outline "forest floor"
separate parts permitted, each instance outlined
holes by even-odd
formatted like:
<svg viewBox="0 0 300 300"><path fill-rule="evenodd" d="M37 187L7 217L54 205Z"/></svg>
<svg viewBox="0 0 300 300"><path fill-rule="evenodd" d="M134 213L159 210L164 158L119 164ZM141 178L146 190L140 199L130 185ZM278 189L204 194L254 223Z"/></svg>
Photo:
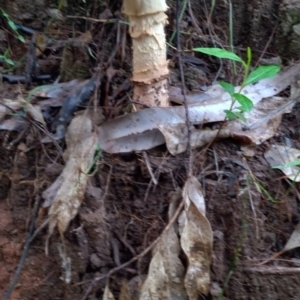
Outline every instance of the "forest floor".
<svg viewBox="0 0 300 300"><path fill-rule="evenodd" d="M23 267L9 299L15 300L82 299L92 279L106 274L112 269L138 255L158 237L168 223L168 208L174 196L183 186L187 177L188 154L172 156L164 146L148 151L146 156L141 152L111 155L103 152L98 160L95 172L89 177L87 190L78 214L72 221L63 238L56 232L51 236L45 253L48 234L47 228L42 229L29 245L23 262L24 246L34 230L40 226L46 218L42 194L62 172L64 162L57 148L64 150L65 142L42 144L44 133L31 124L28 128L20 131L0 130L0 297L4 299L18 266ZM299 121L300 105L284 116L275 136L254 149L253 155L244 157L240 142L229 139L214 142L206 152L201 149L193 149L193 173L202 185L206 202L207 216L214 233L213 262L211 268L211 287L209 295L198 299L256 300L300 299L299 250L293 250L258 268L255 263L265 260L283 248L299 221L299 184L288 181L279 170L273 170L264 158L264 153L273 144L285 145L287 138L296 149L300 149ZM43 49L44 54L38 57L37 75L50 74L51 80L37 83L11 83L4 78L0 88L0 105L4 98L15 99L20 95L26 97L33 88L42 84L51 84L65 67L64 80L79 79L78 72L67 70L79 61L86 65L79 67L79 73L88 78L97 71L103 74L97 100L99 110L106 119L120 115L128 107L131 90L130 80L131 64L130 40L127 34L128 26L114 22L107 24L73 18L55 21L47 27L47 35L55 41L52 45ZM211 84L219 68L218 60L211 61L203 56L186 55L183 60L188 92L200 91ZM116 298L125 280L132 289L137 289L147 274L151 256L151 252L116 273L111 278L113 292ZM20 60L29 50L13 36L6 33L8 29L2 22L0 45L2 50L9 46L13 50L10 58L14 61L20 61L20 65L9 72L8 75L22 75L26 70L26 61ZM198 46L204 41L199 38L187 13L182 22L184 49ZM169 50L171 76L170 85L181 86L176 53ZM99 280L87 299L101 299L106 281ZM115 19L121 15L114 4L98 18ZM66 259L63 255L62 247L67 254L71 266L70 283L66 283ZM68 37L78 37L84 35L80 45L65 46ZM233 76L230 67L225 63L220 73L224 77ZM153 184L148 163L158 180L157 186ZM167 31L169 41L174 25L171 21ZM64 54L69 49L72 61L67 63ZM2 63L1 67L3 75L8 66ZM50 112L53 116L59 111L56 107ZM24 34L29 45L31 36ZM46 124L51 132L51 121ZM44 46L39 38L37 44ZM170 14L175 15L172 8Z"/></svg>

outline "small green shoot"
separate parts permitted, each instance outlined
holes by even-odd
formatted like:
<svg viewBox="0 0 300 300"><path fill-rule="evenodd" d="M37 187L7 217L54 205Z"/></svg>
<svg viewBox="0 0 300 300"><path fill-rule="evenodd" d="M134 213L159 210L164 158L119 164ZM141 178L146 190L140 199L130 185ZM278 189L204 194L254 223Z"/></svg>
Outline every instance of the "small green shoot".
<svg viewBox="0 0 300 300"><path fill-rule="evenodd" d="M235 87L230 83L222 81L219 82L219 83L224 90L230 94L230 96L233 96Z"/></svg>
<svg viewBox="0 0 300 300"><path fill-rule="evenodd" d="M0 55L0 59L1 59L8 65L9 65L13 66L14 64L14 62L9 58L8 57L10 50L11 49L7 48L3 55Z"/></svg>
<svg viewBox="0 0 300 300"><path fill-rule="evenodd" d="M253 103L249 98L244 95L240 93L235 93L231 96L233 96L241 106L239 109L243 112L249 112L251 111L253 107Z"/></svg>
<svg viewBox="0 0 300 300"><path fill-rule="evenodd" d="M254 70L249 74L249 72L252 60L252 53L250 48L248 46L247 51L247 60L245 61L240 57L231 51L229 51L219 48L194 48L193 51L202 53L216 57L222 59L227 59L241 63L244 69L244 77L240 88L238 92L235 92L235 87L230 83L222 81L219 83L224 90L231 96L232 102L230 109L224 111L226 115L227 119L235 119L237 118L245 122L244 112L250 112L253 107L253 102L246 95L242 94L242 91L247 85L256 83L261 80L274 77L280 71L280 67L275 65L264 66L260 66ZM236 101L242 106L233 108Z"/></svg>
<svg viewBox="0 0 300 300"><path fill-rule="evenodd" d="M97 161L101 158L102 154L102 150L99 144L97 144L95 151L95 155L93 160L89 167L87 169L85 173L86 174L90 175L88 176L93 176L98 170Z"/></svg>
<svg viewBox="0 0 300 300"><path fill-rule="evenodd" d="M244 64L244 61L238 56L234 53L230 51L225 50L220 48L206 48L202 47L204 48L194 48L193 51L198 52L199 52L219 58L223 59L227 59L239 62L243 64Z"/></svg>
<svg viewBox="0 0 300 300"><path fill-rule="evenodd" d="M23 43L25 43L25 38L19 33L16 25L11 19L9 15L0 7L0 9L2 16L6 18L7 22L10 27L14 32L15 33L17 38Z"/></svg>
<svg viewBox="0 0 300 300"><path fill-rule="evenodd" d="M275 166L274 165L273 169L283 169L295 166L299 166L300 164L300 160L295 160L290 162L289 162L283 165Z"/></svg>
<svg viewBox="0 0 300 300"><path fill-rule="evenodd" d="M249 74L249 75L246 79L243 84L246 86L247 85L255 83L263 79L275 77L274 76L279 72L280 68L281 67L274 65L271 65L267 66L260 66Z"/></svg>

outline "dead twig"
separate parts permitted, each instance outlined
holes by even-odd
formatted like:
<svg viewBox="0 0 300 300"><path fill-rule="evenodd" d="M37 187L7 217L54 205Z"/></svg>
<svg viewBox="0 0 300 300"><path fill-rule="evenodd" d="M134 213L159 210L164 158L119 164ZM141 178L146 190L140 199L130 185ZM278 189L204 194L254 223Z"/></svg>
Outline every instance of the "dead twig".
<svg viewBox="0 0 300 300"><path fill-rule="evenodd" d="M191 124L189 116L189 112L187 100L187 96L185 82L185 78L183 70L182 55L180 40L180 30L179 26L180 20L180 2L181 1L177 0L176 9L176 29L177 41L178 61L179 67L182 86L182 89L184 100L185 113L187 130L187 152L189 159L187 170L187 173L188 177L191 177L193 172L193 162L191 144Z"/></svg>
<svg viewBox="0 0 300 300"><path fill-rule="evenodd" d="M147 153L144 150L143 152L143 157L147 168L151 177L152 182L153 182L156 186L158 183L153 173L149 160Z"/></svg>

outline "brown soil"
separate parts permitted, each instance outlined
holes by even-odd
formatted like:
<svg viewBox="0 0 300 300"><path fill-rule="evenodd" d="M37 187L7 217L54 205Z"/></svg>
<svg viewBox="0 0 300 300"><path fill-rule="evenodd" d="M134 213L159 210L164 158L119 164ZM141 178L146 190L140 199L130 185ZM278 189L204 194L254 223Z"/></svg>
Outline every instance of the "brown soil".
<svg viewBox="0 0 300 300"><path fill-rule="evenodd" d="M62 160L58 159L56 165L52 164L57 157L57 150L54 145L42 145L32 126L23 136L16 132L0 131L0 297L4 297L18 266L24 266L10 298L14 300L82 299L92 279L106 274L113 268L129 260L149 246L166 226L168 207L174 192L183 186L187 176L188 155L171 156L164 147L148 151L148 158L154 172L159 175L158 185L153 186L143 154L109 155L104 152L98 163L98 170L90 178L85 198L77 216L71 223L63 239L56 233L51 237L46 255L47 230L43 229L31 243L24 264L21 259L25 244L32 232L32 223L37 229L44 219L40 209L38 218L35 207L43 202L42 193L58 176L63 166ZM217 142L205 153L198 149L193 151L193 173L203 185L207 207L207 215L214 232L214 246L211 291L210 295L199 299L255 300L300 299L299 250L290 251L274 261L259 267L255 265L282 249L299 221L299 184L291 184L283 178L280 171L272 170L262 155L271 143L284 143L284 138L289 138L295 148L300 149L298 107L292 113L285 116L276 136L256 149L254 157L244 159L239 143L229 140ZM59 38L72 32L72 26L83 34L85 26L91 26L100 64L107 61L114 49L116 26L107 27L78 20L70 20L62 25ZM127 40L126 60L121 64L122 55L118 52L114 58L113 68L119 72L111 81L106 78L101 87L102 94L100 102L119 107L114 114L120 114L125 106L124 93L118 94L122 107L115 102L105 103L106 96L111 95L129 77L130 65L130 48ZM138 280L146 275L151 253L138 261L114 274L111 283L114 294L118 295L123 280L131 280L131 286L137 288ZM189 90L199 89L214 78L215 73L209 74L207 67L184 62ZM7 98L14 98L18 89L26 93L24 85L12 85L5 82L0 86L0 94ZM70 259L71 269L71 284L65 282L64 260L60 250L64 247ZM95 285L88 299L102 299L105 279ZM172 84L178 84L177 58L171 57L172 62L171 79ZM1 49L12 39L16 48L14 60L25 49L10 37L2 42ZM275 201L259 191L251 179L252 173ZM185 39L186 45L199 46L199 40L194 39ZM39 26L45 26L44 20L48 17L43 10ZM110 8L116 15L119 7L112 1ZM94 7L94 18L98 17L96 12L103 11L103 7ZM211 71L217 70L216 65L207 61ZM185 30L193 28L186 18ZM25 26L35 24L32 20L26 24L26 19L22 18ZM232 75L226 65L223 74ZM14 73L22 72L22 67ZM53 26L53 31L60 27Z"/></svg>

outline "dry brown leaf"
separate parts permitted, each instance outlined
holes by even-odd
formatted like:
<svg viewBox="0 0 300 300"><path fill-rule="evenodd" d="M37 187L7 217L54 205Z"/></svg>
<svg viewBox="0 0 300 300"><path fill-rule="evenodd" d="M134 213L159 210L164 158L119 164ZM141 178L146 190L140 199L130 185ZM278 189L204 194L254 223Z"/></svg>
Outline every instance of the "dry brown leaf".
<svg viewBox="0 0 300 300"><path fill-rule="evenodd" d="M176 155L183 152L187 150L188 140L187 128L186 124L167 124L163 125L158 125L158 128L164 136L167 148L172 155ZM217 136L220 138L226 138L231 137L231 130L224 130L218 131L220 130L203 129L199 130L194 127L192 127L190 131L190 144L192 148L201 147L205 145L211 141Z"/></svg>
<svg viewBox="0 0 300 300"><path fill-rule="evenodd" d="M178 127L179 131L186 123L186 112L185 107L180 106L165 108L158 107L146 109L111 120L99 127L99 140L103 150L110 153L129 152L139 150L146 150L164 143L165 139L164 135L159 129L164 128L167 133L167 126ZM298 78L300 68L300 64L296 64L283 70L275 77L259 81L258 83L245 87L242 92L253 102L255 108L258 107L257 116L254 109L252 114L254 125L261 122L260 114L266 110L265 103L260 108L259 103L266 98L270 98L268 104L267 109L273 110L277 106L273 104L271 98L295 82ZM233 107L231 96L218 85L213 85L209 90L204 93L206 97L202 98L203 94L193 95L193 100L199 99L199 105L189 105L189 121L194 125L214 122L223 121L226 116L224 110L238 107L238 103ZM235 137L244 137L242 127L246 125L239 122L234 125ZM195 138L197 142L202 143L201 137L201 133L196 133ZM266 135L264 127L262 132L268 139L272 134L273 130ZM278 120L282 116L278 113L276 123L271 125L275 128ZM260 139L260 135L256 133L252 138ZM223 133L226 137L228 132L233 132L230 127L228 131ZM268 117L268 110L264 117L264 123ZM184 151L185 147L180 146L179 150ZM235 87L237 93L241 87ZM206 133L204 138L209 137L209 133ZM267 121L272 122L274 118ZM247 125L251 128L252 124ZM247 140L252 141L246 136ZM209 98L209 100L202 100Z"/></svg>
<svg viewBox="0 0 300 300"><path fill-rule="evenodd" d="M92 132L92 122L89 116L85 114L77 116L73 119L67 131L66 138L67 149L64 154L66 165L62 173L57 179L43 194L46 206L51 205L49 212L50 221L49 226L49 233L51 235L56 225L60 233L63 234L68 226L70 221L74 218L83 199L86 189L88 176L86 173L93 160L97 143L97 138L96 134Z"/></svg>
<svg viewBox="0 0 300 300"><path fill-rule="evenodd" d="M167 275L164 267L162 254L158 251L157 251L151 261L149 268L149 272L146 280L142 287L142 291L141 289L139 300L163 299L167 299L169 298L166 298L167 282Z"/></svg>
<svg viewBox="0 0 300 300"><path fill-rule="evenodd" d="M184 300L188 298L183 284L185 271L180 259L179 260L180 250L180 243L173 224L168 231L164 233L159 242L153 251L154 254L150 264L149 271L141 290L139 299L142 300L162 299L177 300ZM171 219L174 214L178 200L175 195L172 202L169 207L169 219Z"/></svg>
<svg viewBox="0 0 300 300"><path fill-rule="evenodd" d="M205 203L200 183L198 181L195 177L191 177L187 181L184 187L183 196L185 203L185 209L180 217L181 237L181 246L187 257L188 261L188 266L184 280L185 288L190 300L194 300L198 299L199 294L208 294L210 285L210 267L212 259L213 235L210 223L205 216Z"/></svg>
<svg viewBox="0 0 300 300"><path fill-rule="evenodd" d="M26 105L26 109L28 113L31 117L34 120L40 123L46 127L46 123L45 123L43 115L41 109L38 105L33 105L29 103L29 104Z"/></svg>
<svg viewBox="0 0 300 300"><path fill-rule="evenodd" d="M34 120L46 126L42 113L41 109L39 106L35 105L34 106L30 103L27 102L23 97L19 95L16 100L6 99L2 99L0 105L0 122L6 115L10 115L13 113L22 108L24 108L30 117ZM12 128L18 128L17 124L15 127L9 126ZM27 122L28 121L24 120L23 123ZM1 129L5 129L3 125ZM10 125L13 125L13 122L11 122ZM17 130L15 129L10 129L13 130ZM8 125L7 128L9 128Z"/></svg>
<svg viewBox="0 0 300 300"><path fill-rule="evenodd" d="M179 300L187 299L187 296L183 286L184 268L179 258L180 248L178 238L173 227L162 237L162 238L151 261L147 278L142 288L139 300L166 299L170 300L175 299Z"/></svg>
<svg viewBox="0 0 300 300"><path fill-rule="evenodd" d="M22 96L18 96L17 99L14 100L10 99L1 99L0 104L0 121L7 115L8 115L14 112L23 107L26 103Z"/></svg>

